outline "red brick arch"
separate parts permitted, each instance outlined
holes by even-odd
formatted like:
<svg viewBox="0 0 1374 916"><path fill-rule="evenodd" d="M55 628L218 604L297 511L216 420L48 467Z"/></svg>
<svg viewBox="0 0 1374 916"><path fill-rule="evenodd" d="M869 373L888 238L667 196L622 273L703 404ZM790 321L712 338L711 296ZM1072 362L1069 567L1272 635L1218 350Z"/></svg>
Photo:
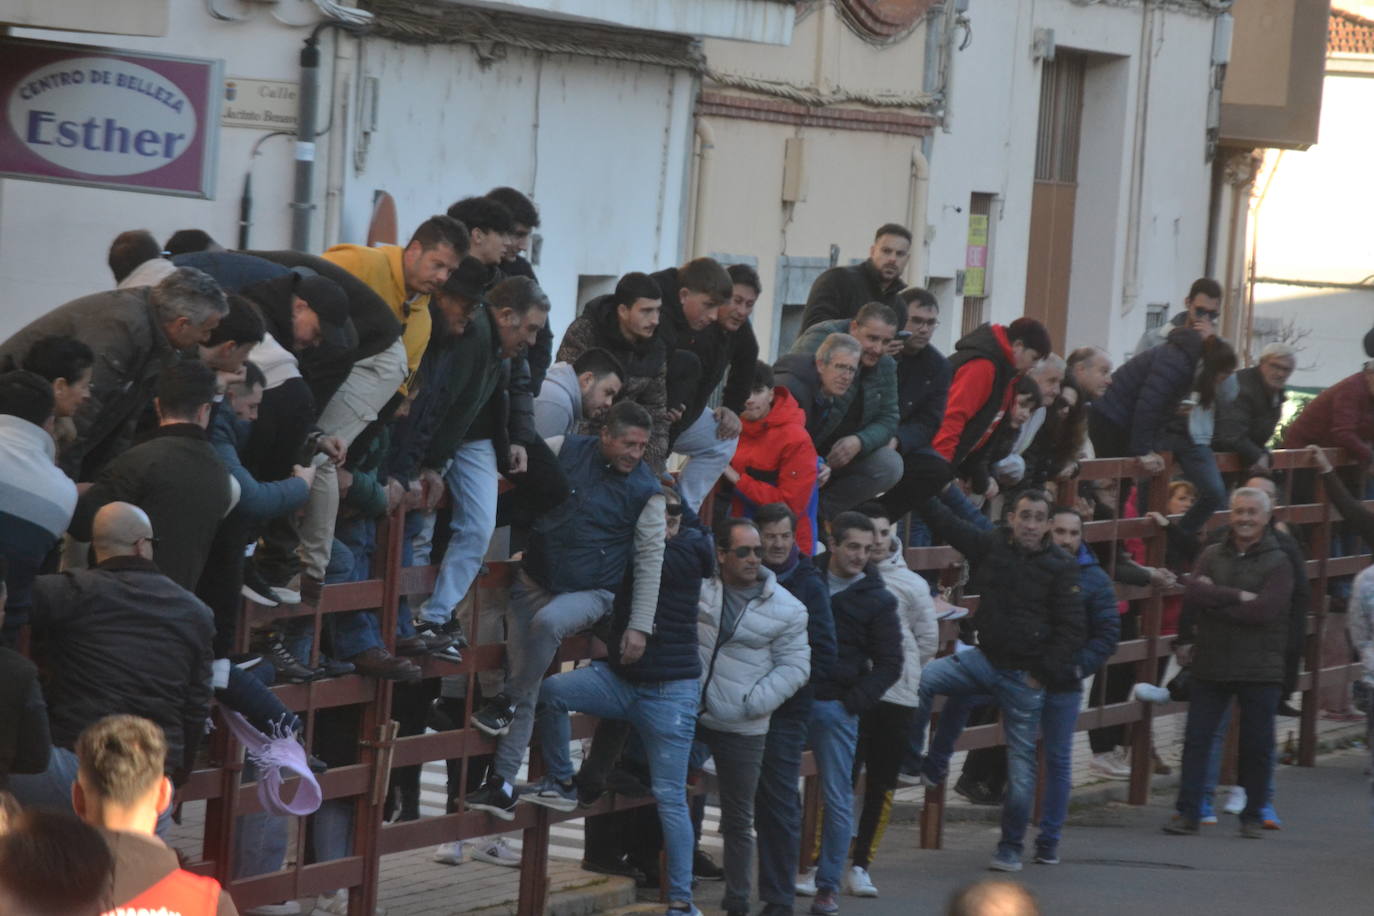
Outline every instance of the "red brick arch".
<svg viewBox="0 0 1374 916"><path fill-rule="evenodd" d="M876 38L891 38L908 30L922 17L936 0L840 0L840 5L857 28Z"/></svg>

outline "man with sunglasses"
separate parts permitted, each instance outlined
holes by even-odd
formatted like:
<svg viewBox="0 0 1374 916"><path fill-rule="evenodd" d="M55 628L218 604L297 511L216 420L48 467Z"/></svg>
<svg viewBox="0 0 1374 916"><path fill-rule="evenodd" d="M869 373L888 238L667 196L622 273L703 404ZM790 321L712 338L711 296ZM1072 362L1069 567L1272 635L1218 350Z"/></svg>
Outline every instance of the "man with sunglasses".
<svg viewBox="0 0 1374 916"><path fill-rule="evenodd" d="M1190 327L1198 332L1204 339L1215 335L1220 320L1222 291L1218 281L1204 277L1194 281L1185 300L1185 309L1157 328L1146 330L1140 339L1134 352L1139 353L1164 343L1169 332L1178 327Z"/></svg>
<svg viewBox="0 0 1374 916"><path fill-rule="evenodd" d="M721 906L729 916L748 916L754 848L754 804L772 712L805 685L810 673L807 607L778 584L776 574L763 563L764 549L760 531L751 519L728 518L717 532L718 573L702 586L698 608L699 653L702 669L701 711L696 736L715 760L721 805L721 830L724 840L725 893Z"/></svg>

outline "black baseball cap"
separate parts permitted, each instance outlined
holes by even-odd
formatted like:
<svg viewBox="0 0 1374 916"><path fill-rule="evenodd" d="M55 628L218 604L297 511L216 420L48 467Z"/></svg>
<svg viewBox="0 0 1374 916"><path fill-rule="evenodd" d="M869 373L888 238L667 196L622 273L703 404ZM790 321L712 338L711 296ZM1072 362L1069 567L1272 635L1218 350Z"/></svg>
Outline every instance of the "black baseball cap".
<svg viewBox="0 0 1374 916"><path fill-rule="evenodd" d="M312 272L309 276L302 276L296 286L295 292L315 311L319 318L323 344L335 350L353 350L357 345L357 334L350 317L349 301L342 288L332 280Z"/></svg>
<svg viewBox="0 0 1374 916"><path fill-rule="evenodd" d="M456 269L451 272L441 291L445 295L460 297L474 303L484 301L486 285L491 277L491 270L479 260L470 256L464 258Z"/></svg>

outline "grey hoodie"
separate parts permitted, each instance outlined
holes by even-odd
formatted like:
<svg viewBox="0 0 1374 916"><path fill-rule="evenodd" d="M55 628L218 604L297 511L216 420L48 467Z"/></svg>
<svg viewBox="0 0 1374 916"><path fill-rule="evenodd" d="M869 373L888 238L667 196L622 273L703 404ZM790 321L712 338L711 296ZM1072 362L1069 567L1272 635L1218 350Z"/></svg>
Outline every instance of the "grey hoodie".
<svg viewBox="0 0 1374 916"><path fill-rule="evenodd" d="M577 432L582 419L582 404L581 391L577 376L571 364L559 361L549 368L534 404L534 420L537 433L542 439L571 435Z"/></svg>

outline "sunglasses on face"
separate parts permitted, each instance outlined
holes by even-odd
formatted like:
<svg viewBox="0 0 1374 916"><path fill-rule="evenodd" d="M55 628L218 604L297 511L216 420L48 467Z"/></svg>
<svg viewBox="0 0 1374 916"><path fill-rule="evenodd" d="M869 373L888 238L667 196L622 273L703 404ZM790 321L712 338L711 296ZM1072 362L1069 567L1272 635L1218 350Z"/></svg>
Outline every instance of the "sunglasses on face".
<svg viewBox="0 0 1374 916"><path fill-rule="evenodd" d="M669 504L665 506L665 514L670 517L675 517L683 515L683 506L679 504Z"/></svg>
<svg viewBox="0 0 1374 916"><path fill-rule="evenodd" d="M740 546L738 547L730 548L727 552L740 559L748 558L751 555L761 558L763 555L763 546Z"/></svg>
<svg viewBox="0 0 1374 916"><path fill-rule="evenodd" d="M1194 315L1198 318L1205 318L1214 322L1220 317L1220 310L1213 310L1198 308L1194 308Z"/></svg>

